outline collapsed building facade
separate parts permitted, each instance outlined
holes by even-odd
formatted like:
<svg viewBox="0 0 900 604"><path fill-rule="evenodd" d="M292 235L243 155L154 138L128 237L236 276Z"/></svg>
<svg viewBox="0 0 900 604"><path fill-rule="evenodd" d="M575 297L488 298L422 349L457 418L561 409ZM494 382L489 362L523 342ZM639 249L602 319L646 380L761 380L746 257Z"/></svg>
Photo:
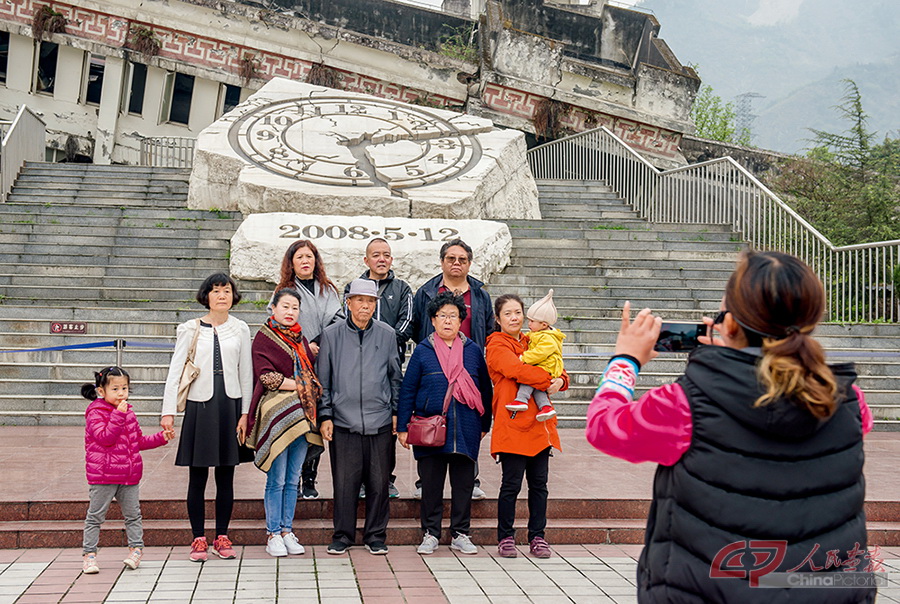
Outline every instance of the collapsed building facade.
<svg viewBox="0 0 900 604"><path fill-rule="evenodd" d="M689 112L700 82L692 68L682 65L659 36L660 25L652 15L603 3L584 6L538 0L446 0L441 10L384 0L176 0L135 3L128 0L57 1L19 0L0 5L0 119L10 119L23 103L43 117L48 127L48 158L113 163L137 163L141 140L148 137L192 137L274 77L283 77L420 105L451 108L491 119L497 125L525 130L538 142L604 125L661 168L685 163L679 149L682 135L694 131Z"/></svg>

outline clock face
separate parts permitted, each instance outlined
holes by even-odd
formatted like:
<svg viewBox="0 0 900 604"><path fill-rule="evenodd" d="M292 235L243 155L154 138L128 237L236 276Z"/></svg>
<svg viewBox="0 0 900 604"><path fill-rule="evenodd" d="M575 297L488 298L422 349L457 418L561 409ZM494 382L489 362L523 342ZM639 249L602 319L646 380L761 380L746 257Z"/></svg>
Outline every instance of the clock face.
<svg viewBox="0 0 900 604"><path fill-rule="evenodd" d="M482 122L468 121L465 115L446 119L420 108L390 101L356 97L321 96L278 101L261 106L238 118L229 130L229 140L233 149L249 162L269 172L294 179L329 185L400 189L432 184L459 176L481 160L481 148L474 134L490 130Z"/></svg>

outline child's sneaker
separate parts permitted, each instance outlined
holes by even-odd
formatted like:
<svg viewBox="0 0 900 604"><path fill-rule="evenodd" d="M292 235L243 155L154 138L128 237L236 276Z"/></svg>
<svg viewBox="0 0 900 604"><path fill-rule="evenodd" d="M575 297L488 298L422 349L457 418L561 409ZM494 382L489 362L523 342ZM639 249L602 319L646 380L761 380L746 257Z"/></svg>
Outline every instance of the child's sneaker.
<svg viewBox="0 0 900 604"><path fill-rule="evenodd" d="M194 539L191 545L190 560L194 562L205 562L208 558L207 549L208 551L208 544L205 536L203 537L198 537Z"/></svg>
<svg viewBox="0 0 900 604"><path fill-rule="evenodd" d="M213 553L223 559L232 559L236 557L236 554L232 543L226 535L219 535L214 541L211 549Z"/></svg>
<svg viewBox="0 0 900 604"><path fill-rule="evenodd" d="M508 558L516 558L518 553L515 543L514 537L507 537L498 542L498 553L501 557Z"/></svg>
<svg viewBox="0 0 900 604"><path fill-rule="evenodd" d="M127 558L123 560L124 565L132 570L137 569L139 565L142 558L142 548L130 548L130 552Z"/></svg>
<svg viewBox="0 0 900 604"><path fill-rule="evenodd" d="M535 557L544 559L551 557L551 549L545 540L541 537L536 537L530 541L530 553Z"/></svg>
<svg viewBox="0 0 900 604"><path fill-rule="evenodd" d="M546 405L541 408L536 416L537 421L543 422L557 415L557 413L553 407L549 405Z"/></svg>
<svg viewBox="0 0 900 604"><path fill-rule="evenodd" d="M83 555L83 574L97 574L100 570L96 558L96 554L92 553Z"/></svg>
<svg viewBox="0 0 900 604"><path fill-rule="evenodd" d="M514 401L506 405L505 408L510 412L515 412L524 411L528 409L528 402Z"/></svg>

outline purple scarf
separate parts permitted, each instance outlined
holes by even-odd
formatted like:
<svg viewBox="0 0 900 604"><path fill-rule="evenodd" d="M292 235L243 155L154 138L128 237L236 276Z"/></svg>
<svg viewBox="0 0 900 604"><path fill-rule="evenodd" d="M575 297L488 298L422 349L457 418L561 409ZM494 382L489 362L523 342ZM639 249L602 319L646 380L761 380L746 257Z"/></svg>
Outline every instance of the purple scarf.
<svg viewBox="0 0 900 604"><path fill-rule="evenodd" d="M481 395L471 376L465 369L463 361L463 350L465 342L460 334L451 348L440 338L432 334L432 343L442 370L449 383L448 390L452 391L452 396L460 402L477 411L480 415L484 415L484 409Z"/></svg>

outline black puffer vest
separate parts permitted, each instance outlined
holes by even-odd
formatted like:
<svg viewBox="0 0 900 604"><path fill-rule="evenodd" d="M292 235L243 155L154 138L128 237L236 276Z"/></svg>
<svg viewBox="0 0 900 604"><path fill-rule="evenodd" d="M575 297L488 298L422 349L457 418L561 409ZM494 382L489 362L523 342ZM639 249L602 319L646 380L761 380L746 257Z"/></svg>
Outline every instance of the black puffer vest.
<svg viewBox="0 0 900 604"><path fill-rule="evenodd" d="M831 367L839 383L840 408L824 423L790 402L782 400L754 409L753 402L764 392L756 378L757 356L737 350L709 345L695 350L680 381L690 403L693 427L691 447L675 465L658 467L654 485L654 497L638 571L639 602L668 604L712 602L725 604L828 603L873 602L875 589L781 589L750 587L747 578L710 578L711 564L719 551L733 542L748 540L787 540L786 555L774 571L783 572L800 565L818 543L812 563L824 569L828 550L839 550L840 560L846 560L855 543L866 549L862 430L858 400L851 386L857 375L851 363ZM762 565L748 552L736 560L749 571ZM858 571L869 564L862 554ZM797 572L810 572L809 562Z"/></svg>

